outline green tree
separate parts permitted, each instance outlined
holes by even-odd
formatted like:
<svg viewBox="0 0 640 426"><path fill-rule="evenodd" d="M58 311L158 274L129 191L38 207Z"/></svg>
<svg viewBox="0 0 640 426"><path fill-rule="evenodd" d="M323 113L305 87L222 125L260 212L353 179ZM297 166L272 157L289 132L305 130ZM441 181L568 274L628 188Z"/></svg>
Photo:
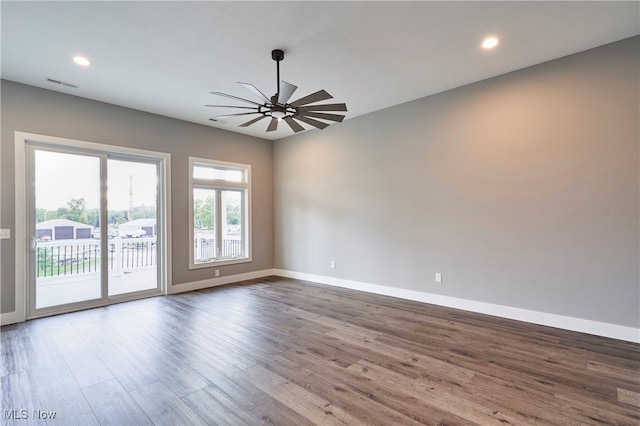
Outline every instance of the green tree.
<svg viewBox="0 0 640 426"><path fill-rule="evenodd" d="M231 201L227 203L227 224L232 225L236 225L240 224L240 206L237 202Z"/></svg>
<svg viewBox="0 0 640 426"><path fill-rule="evenodd" d="M203 229L214 229L214 199L212 196L208 196L204 201L200 199L196 199L194 203L194 211L195 227Z"/></svg>
<svg viewBox="0 0 640 426"><path fill-rule="evenodd" d="M48 210L46 213L46 220L50 220L59 218L58 211L56 210Z"/></svg>
<svg viewBox="0 0 640 426"><path fill-rule="evenodd" d="M138 206L140 207L135 207L131 209L131 220L140 219L156 218L156 211L155 207L149 206Z"/></svg>
<svg viewBox="0 0 640 426"><path fill-rule="evenodd" d="M42 208L37 208L36 211L36 223L39 223L44 221L47 220L47 213L46 209Z"/></svg>
<svg viewBox="0 0 640 426"><path fill-rule="evenodd" d="M78 199L73 199L67 203L67 211L68 209L67 219L78 222L85 223L87 222L86 201L83 197Z"/></svg>
<svg viewBox="0 0 640 426"><path fill-rule="evenodd" d="M112 225L116 225L121 224L127 222L127 211L109 211L108 216L108 223Z"/></svg>
<svg viewBox="0 0 640 426"><path fill-rule="evenodd" d="M69 212L70 211L66 208L61 207L57 209L56 212L55 218L68 218Z"/></svg>
<svg viewBox="0 0 640 426"><path fill-rule="evenodd" d="M89 209L86 214L87 224L91 225L95 227L99 227L100 219L99 209L95 208L93 209Z"/></svg>

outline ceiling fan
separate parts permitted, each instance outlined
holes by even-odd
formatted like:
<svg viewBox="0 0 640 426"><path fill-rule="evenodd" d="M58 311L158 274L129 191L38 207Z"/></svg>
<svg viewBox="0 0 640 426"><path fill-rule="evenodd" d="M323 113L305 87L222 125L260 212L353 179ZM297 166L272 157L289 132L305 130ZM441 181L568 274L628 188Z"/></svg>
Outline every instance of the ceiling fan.
<svg viewBox="0 0 640 426"><path fill-rule="evenodd" d="M217 116L209 120L216 121L229 117L251 115L259 115L238 127L247 127L268 117L272 118L265 131L269 132L277 130L279 121L284 120L295 133L306 130L298 121L300 121L320 129L324 129L330 124L319 120L342 122L345 115L328 113L325 111L347 111L346 104L342 103L313 105L314 103L334 98L323 89L290 103L288 101L298 87L280 79L279 63L284 59L284 51L276 48L272 53L272 59L276 61L277 79L277 92L270 98L266 96L252 84L239 82L244 87L263 102L262 103L219 92L210 93L250 104L253 106L211 105L204 105L208 107L235 108L252 111Z"/></svg>

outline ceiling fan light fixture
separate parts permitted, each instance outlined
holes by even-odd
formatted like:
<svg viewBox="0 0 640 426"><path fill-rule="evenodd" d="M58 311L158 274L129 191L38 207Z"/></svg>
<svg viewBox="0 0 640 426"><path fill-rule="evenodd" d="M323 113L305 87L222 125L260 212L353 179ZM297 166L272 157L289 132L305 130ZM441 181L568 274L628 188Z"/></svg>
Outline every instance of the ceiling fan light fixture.
<svg viewBox="0 0 640 426"><path fill-rule="evenodd" d="M271 116L280 120L287 116L286 112L282 110L275 109L271 111Z"/></svg>

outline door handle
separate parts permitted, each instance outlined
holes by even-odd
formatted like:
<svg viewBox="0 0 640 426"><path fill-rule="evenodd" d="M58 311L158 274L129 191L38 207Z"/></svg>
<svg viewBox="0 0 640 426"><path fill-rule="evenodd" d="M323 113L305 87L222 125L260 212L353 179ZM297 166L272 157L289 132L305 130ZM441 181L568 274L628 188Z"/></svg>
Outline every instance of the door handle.
<svg viewBox="0 0 640 426"><path fill-rule="evenodd" d="M31 251L35 251L37 247L38 243L37 239L35 237L31 237Z"/></svg>

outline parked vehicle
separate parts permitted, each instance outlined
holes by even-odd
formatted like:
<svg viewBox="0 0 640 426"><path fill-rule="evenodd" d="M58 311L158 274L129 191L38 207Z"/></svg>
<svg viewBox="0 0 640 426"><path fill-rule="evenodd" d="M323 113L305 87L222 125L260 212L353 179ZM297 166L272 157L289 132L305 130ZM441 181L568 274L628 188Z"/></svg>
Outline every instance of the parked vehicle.
<svg viewBox="0 0 640 426"><path fill-rule="evenodd" d="M137 238L142 237L146 235L146 231L141 229L133 229L131 230L125 231L122 236L126 238Z"/></svg>
<svg viewBox="0 0 640 426"><path fill-rule="evenodd" d="M100 238L100 229L95 227L91 234L91 238ZM114 238L118 236L118 231L114 229L109 229L108 234L108 238Z"/></svg>

